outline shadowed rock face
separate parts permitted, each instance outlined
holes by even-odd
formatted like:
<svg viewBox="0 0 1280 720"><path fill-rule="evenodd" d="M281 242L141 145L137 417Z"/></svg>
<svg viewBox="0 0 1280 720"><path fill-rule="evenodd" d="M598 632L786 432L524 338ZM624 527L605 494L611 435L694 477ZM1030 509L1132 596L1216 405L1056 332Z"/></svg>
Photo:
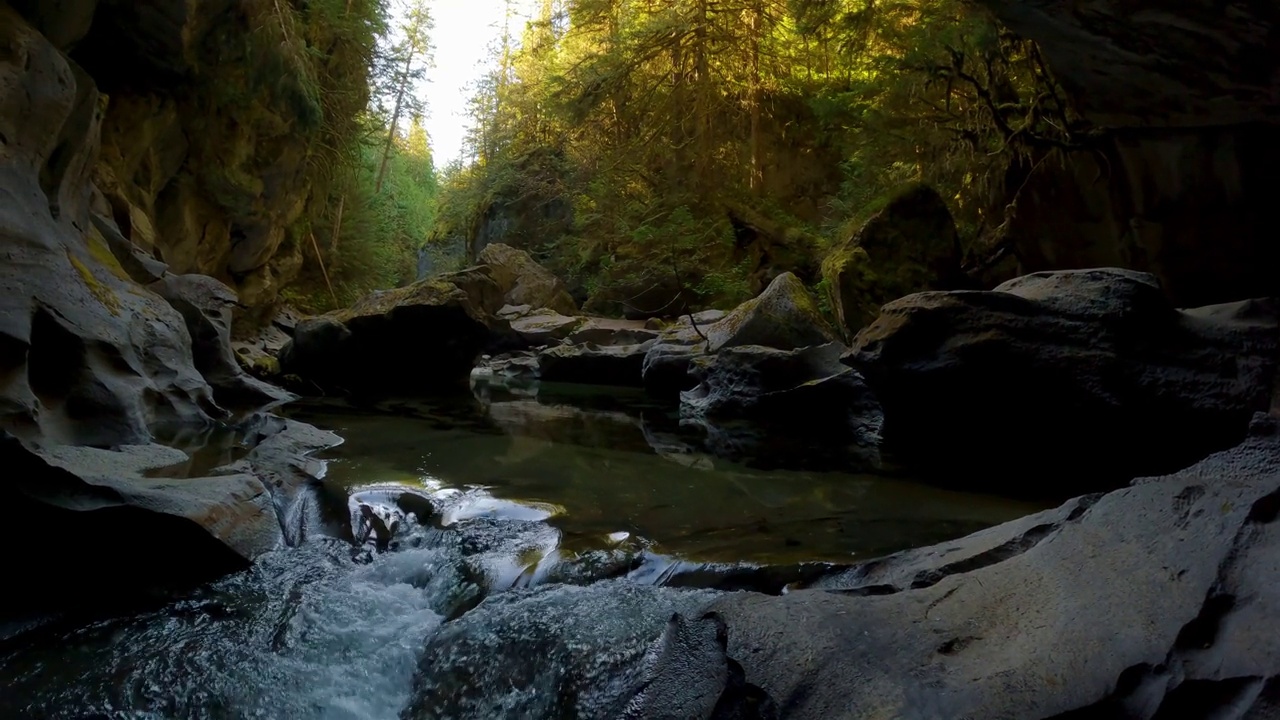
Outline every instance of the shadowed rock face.
<svg viewBox="0 0 1280 720"><path fill-rule="evenodd" d="M990 292L918 293L886 305L880 317L857 336L845 361L863 374L884 409L884 437L889 449L948 478L980 478L1007 491L1064 490L1057 483L1069 483L1070 493L1102 489L1140 473L1169 472L1240 439L1253 412L1267 410L1279 352L1275 302L1254 301L1182 311L1172 308L1153 277L1116 268L1034 274L1011 281Z"/></svg>
<svg viewBox="0 0 1280 720"><path fill-rule="evenodd" d="M1085 2L1065 2L1061 0L981 0L1008 28L1040 44L1054 72L1080 111L1095 124L1113 127L1192 127L1280 120L1280 3L1270 0L1223 3L1186 2L1179 0L1092 0Z"/></svg>

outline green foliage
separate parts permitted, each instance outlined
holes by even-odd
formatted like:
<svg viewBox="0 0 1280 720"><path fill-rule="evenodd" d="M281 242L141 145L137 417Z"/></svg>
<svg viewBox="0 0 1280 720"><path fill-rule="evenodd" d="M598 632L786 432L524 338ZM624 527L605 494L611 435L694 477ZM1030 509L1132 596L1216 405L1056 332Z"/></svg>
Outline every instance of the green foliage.
<svg viewBox="0 0 1280 720"><path fill-rule="evenodd" d="M415 122L406 138L397 141L389 159L381 193L375 187L383 152L382 145L371 143L364 145L362 162L355 170L349 185L330 200L328 211L313 230L324 261L324 270L316 263L309 263L302 277L288 293L289 301L307 312L321 312L350 305L370 292L404 285L416 279L418 251L424 248L435 225L438 187L434 166L421 125ZM303 247L304 257L314 261L316 248L308 243Z"/></svg>
<svg viewBox="0 0 1280 720"><path fill-rule="evenodd" d="M923 181L936 187L950 202L967 241L994 225L1011 197L1005 174L1013 161L1074 140L1074 119L1033 46L1006 33L980 8L959 0L566 0L545 3L541 17L494 49L494 73L476 89L470 166L452 171L442 189L441 233L465 239L507 228L504 240L525 246L590 292L673 274L704 298L727 298L757 290L769 249L736 244L726 220L726 207L751 206L786 238L803 237L816 254L847 238L905 183ZM568 219L543 211L556 197L573 206Z"/></svg>

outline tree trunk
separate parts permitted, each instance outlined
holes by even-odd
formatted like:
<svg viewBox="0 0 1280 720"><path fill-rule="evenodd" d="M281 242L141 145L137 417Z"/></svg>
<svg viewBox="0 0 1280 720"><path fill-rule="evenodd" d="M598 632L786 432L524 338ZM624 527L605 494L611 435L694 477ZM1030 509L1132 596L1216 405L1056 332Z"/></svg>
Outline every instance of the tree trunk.
<svg viewBox="0 0 1280 720"><path fill-rule="evenodd" d="M750 130L750 168L749 187L753 194L759 195L763 189L763 176L760 129L762 95L761 90L760 55L763 27L763 0L754 0L752 9L751 26L751 82L749 92Z"/></svg>
<svg viewBox="0 0 1280 720"><path fill-rule="evenodd" d="M412 61L414 57L415 52L412 48L406 56L404 68L398 82L395 104L386 141L375 186L375 193L380 194L382 189L397 128L399 118L408 84Z"/></svg>

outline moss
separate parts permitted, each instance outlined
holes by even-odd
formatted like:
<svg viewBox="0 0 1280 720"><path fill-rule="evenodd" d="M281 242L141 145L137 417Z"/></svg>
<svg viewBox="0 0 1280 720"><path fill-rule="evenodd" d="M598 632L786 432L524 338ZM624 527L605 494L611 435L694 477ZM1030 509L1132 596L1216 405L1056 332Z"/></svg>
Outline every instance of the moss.
<svg viewBox="0 0 1280 720"><path fill-rule="evenodd" d="M70 262L80 275L82 280L92 295L114 315L119 315L121 307L119 299L111 289L103 285L87 266L78 258L68 251L67 256Z"/></svg>
<svg viewBox="0 0 1280 720"><path fill-rule="evenodd" d="M131 278L111 251L105 239L96 226L92 226L87 236L87 244L90 255L100 264L118 278L127 282L132 282Z"/></svg>
<svg viewBox="0 0 1280 720"><path fill-rule="evenodd" d="M279 361L274 357L268 355L264 355L253 359L249 370L255 375L259 377L273 377L280 374L281 368Z"/></svg>

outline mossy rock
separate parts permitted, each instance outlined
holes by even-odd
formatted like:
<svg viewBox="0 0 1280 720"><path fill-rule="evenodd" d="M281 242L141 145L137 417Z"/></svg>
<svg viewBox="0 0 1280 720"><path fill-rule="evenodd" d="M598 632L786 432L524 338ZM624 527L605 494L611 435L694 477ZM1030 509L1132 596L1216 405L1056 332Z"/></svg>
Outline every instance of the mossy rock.
<svg viewBox="0 0 1280 720"><path fill-rule="evenodd" d="M744 303L705 330L710 352L714 352L722 348L753 345L789 350L828 343L837 339L837 335L824 318L815 299L801 281L793 274L788 272L778 276L759 296Z"/></svg>
<svg viewBox="0 0 1280 720"><path fill-rule="evenodd" d="M954 220L943 198L927 185L917 184L906 188L896 195L853 236L832 251L823 263L822 273L831 294L832 306L843 329L852 336L876 318L882 305L895 299L920 291L954 289L962 286L964 277L961 270L962 254Z"/></svg>

